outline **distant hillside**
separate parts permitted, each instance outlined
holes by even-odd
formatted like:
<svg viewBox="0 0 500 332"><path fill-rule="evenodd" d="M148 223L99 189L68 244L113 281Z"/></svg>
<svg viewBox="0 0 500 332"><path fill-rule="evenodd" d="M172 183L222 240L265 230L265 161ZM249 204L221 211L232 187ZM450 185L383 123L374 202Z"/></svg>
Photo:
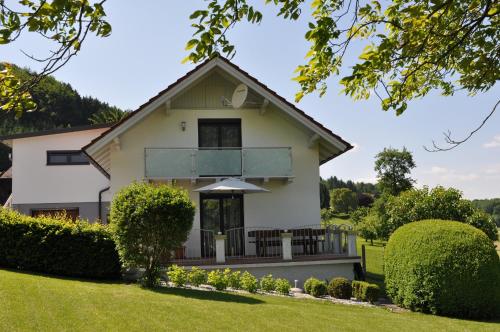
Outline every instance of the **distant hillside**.
<svg viewBox="0 0 500 332"><path fill-rule="evenodd" d="M69 84L61 82L52 77L46 77L39 84L30 91L33 98L37 105L36 111L32 112L24 112L20 118L16 120L14 112L0 114L0 135L37 131L65 127L71 127L91 124L96 121L107 121L114 122L125 114L122 110L99 100L91 97L82 96ZM8 149L4 146L0 144L0 171L4 170L10 166L10 162L8 159ZM26 79L32 74L31 70L14 67L14 71L17 76Z"/></svg>

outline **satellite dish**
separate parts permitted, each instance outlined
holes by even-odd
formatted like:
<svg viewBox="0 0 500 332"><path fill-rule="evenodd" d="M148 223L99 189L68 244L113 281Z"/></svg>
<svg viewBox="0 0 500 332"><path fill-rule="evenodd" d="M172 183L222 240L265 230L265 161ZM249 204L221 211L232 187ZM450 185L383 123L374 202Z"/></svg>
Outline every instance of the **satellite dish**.
<svg viewBox="0 0 500 332"><path fill-rule="evenodd" d="M242 107L246 100L248 93L248 87L244 84L239 84L235 89L233 93L231 103L233 108L236 109Z"/></svg>

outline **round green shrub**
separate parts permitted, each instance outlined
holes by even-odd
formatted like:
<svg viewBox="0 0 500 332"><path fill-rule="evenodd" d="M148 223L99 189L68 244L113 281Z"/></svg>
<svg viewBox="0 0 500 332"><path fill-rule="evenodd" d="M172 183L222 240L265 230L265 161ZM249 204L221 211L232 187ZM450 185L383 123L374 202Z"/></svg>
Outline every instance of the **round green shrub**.
<svg viewBox="0 0 500 332"><path fill-rule="evenodd" d="M188 274L188 280L191 285L196 287L207 282L207 274L205 270L201 269L198 267L193 266L191 270Z"/></svg>
<svg viewBox="0 0 500 332"><path fill-rule="evenodd" d="M226 278L227 282L227 286L233 289L239 289L241 288L241 284L240 280L241 276L241 272L240 271L236 271L232 272L228 267L224 271L224 277Z"/></svg>
<svg viewBox="0 0 500 332"><path fill-rule="evenodd" d="M327 285L325 281L321 281L317 279L316 279L312 281L310 288L310 292L309 294L315 297L319 297L323 296L327 294Z"/></svg>
<svg viewBox="0 0 500 332"><path fill-rule="evenodd" d="M361 288L361 296L363 300L372 303L376 302L379 299L381 291L380 287L378 285L374 284L366 283L368 284Z"/></svg>
<svg viewBox="0 0 500 332"><path fill-rule="evenodd" d="M165 185L141 183L133 183L122 189L114 196L111 206L110 220L115 233L116 246L122 262L128 267L145 269L144 277L146 286L153 287L159 281L161 266L167 265L172 251L181 246L186 240L191 229L195 211L195 206L191 201L186 191Z"/></svg>
<svg viewBox="0 0 500 332"><path fill-rule="evenodd" d="M309 277L304 283L304 291L306 294L310 294L312 285L315 281L319 281L319 280L313 277Z"/></svg>
<svg viewBox="0 0 500 332"><path fill-rule="evenodd" d="M408 224L399 228L391 237L386 247L384 262L387 293L395 303L412 310L441 315L469 318L486 318L500 315L500 261L492 242L482 231L460 222L437 220L427 220Z"/></svg>
<svg viewBox="0 0 500 332"><path fill-rule="evenodd" d="M379 286L375 284L371 284L367 282L361 281L352 281L352 296L359 300L368 302L373 303L377 301L380 296L381 291Z"/></svg>
<svg viewBox="0 0 500 332"><path fill-rule="evenodd" d="M208 277L207 280L208 284L212 286L217 290L221 291L226 289L227 287L227 280L223 272L217 269L218 270L213 270L208 273Z"/></svg>
<svg viewBox="0 0 500 332"><path fill-rule="evenodd" d="M275 287L275 280L274 280L272 275L270 274L261 278L260 283L260 289L265 292L269 292L274 291Z"/></svg>
<svg viewBox="0 0 500 332"><path fill-rule="evenodd" d="M330 296L341 299L350 299L352 294L352 290L351 283L348 279L341 277L336 277L338 278L333 278L328 285L327 291Z"/></svg>
<svg viewBox="0 0 500 332"><path fill-rule="evenodd" d="M188 275L187 271L183 268L176 265L171 265L173 266L169 266L166 273L170 282L171 282L177 287L181 287L185 286L185 285L188 280Z"/></svg>
<svg viewBox="0 0 500 332"><path fill-rule="evenodd" d="M277 293L284 295L289 295L291 287L290 282L286 279L283 278L279 278L275 280L275 289Z"/></svg>
<svg viewBox="0 0 500 332"><path fill-rule="evenodd" d="M240 280L241 288L251 293L255 293L257 291L258 287L258 281L256 277L251 274L247 271L245 271L241 276Z"/></svg>

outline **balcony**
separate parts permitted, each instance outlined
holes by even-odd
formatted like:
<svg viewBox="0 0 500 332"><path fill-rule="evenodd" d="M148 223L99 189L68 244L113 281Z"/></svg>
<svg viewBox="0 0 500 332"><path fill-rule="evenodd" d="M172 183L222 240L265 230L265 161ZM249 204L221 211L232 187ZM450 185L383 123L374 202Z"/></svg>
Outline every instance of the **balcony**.
<svg viewBox="0 0 500 332"><path fill-rule="evenodd" d="M206 177L211 178L229 176L236 176L246 178L292 178L292 159L290 147L278 147L274 148L152 148L145 148L145 177L149 179L193 179Z"/></svg>

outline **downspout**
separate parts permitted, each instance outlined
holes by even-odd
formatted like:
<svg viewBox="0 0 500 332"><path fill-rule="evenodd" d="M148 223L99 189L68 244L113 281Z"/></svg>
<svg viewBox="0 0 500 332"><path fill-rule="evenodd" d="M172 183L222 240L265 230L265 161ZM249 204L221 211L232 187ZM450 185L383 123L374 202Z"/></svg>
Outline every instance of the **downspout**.
<svg viewBox="0 0 500 332"><path fill-rule="evenodd" d="M102 222L102 194L110 189L110 186L106 187L99 191L98 200L98 216L100 221Z"/></svg>

